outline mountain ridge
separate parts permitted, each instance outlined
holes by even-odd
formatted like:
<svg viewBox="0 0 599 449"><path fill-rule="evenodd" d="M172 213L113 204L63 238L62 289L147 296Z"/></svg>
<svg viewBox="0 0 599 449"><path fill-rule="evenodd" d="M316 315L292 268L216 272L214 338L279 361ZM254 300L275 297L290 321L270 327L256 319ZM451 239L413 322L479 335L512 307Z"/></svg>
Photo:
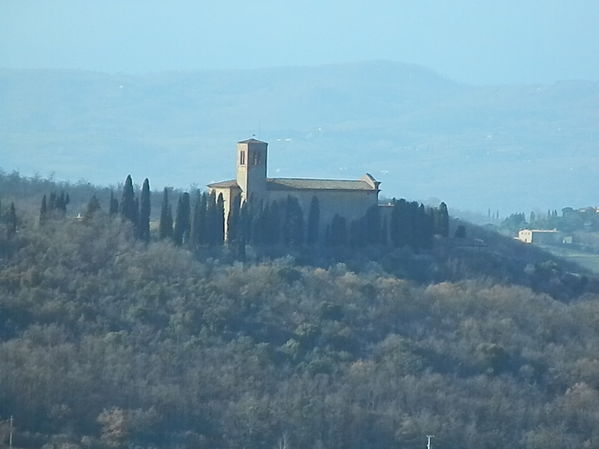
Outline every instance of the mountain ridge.
<svg viewBox="0 0 599 449"><path fill-rule="evenodd" d="M137 170L164 185L204 184L232 176L234 142L254 134L270 143L270 175L275 176L354 178L367 171L382 181L385 195L424 198L441 195L457 207L482 212L499 209L506 214L516 210L593 204L592 190L597 190L596 145L599 98L599 83L592 81L565 81L549 85L473 86L451 81L433 71L415 65L377 61L312 67L158 73L139 75L63 70L0 69L0 144L5 150L5 167L29 174L54 172L58 177L72 180L84 178L103 184L118 181L110 178L117 160L118 179Z"/></svg>

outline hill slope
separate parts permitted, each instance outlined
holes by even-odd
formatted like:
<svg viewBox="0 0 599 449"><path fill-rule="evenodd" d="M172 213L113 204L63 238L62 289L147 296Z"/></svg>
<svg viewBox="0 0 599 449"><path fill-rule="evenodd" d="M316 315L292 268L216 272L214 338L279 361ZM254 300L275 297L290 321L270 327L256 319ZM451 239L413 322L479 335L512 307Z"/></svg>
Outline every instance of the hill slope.
<svg viewBox="0 0 599 449"><path fill-rule="evenodd" d="M445 200L456 207L487 212L487 208L509 210L594 204L597 187L597 139L599 132L599 83L575 81L549 85L472 87L449 81L423 68L396 63L375 62L320 67L184 73L164 73L134 76L71 71L0 70L0 138L4 167L18 169L27 174L55 172L58 178L76 180L84 177L93 183L115 183L132 171L135 177L149 176L158 185L204 184L232 176L234 142L255 133L270 144L270 173L277 176L360 177L366 170L382 180L385 195L425 199L443 194Z"/></svg>
<svg viewBox="0 0 599 449"><path fill-rule="evenodd" d="M550 448L580 447L594 442L599 411L599 366L597 362L599 303L594 295L567 304L524 287L499 285L488 280L476 279L420 285L371 269L356 275L341 264L327 269L296 266L287 260L245 265L195 261L188 252L164 243L153 243L146 247L133 241L128 227L99 215L88 224L65 221L50 222L42 229L25 228L10 242L1 233L0 306L0 419L14 414L18 429L16 443L19 447L115 448L123 446L269 449L275 447L363 448L418 447L427 433L436 435L438 448L499 447Z"/></svg>

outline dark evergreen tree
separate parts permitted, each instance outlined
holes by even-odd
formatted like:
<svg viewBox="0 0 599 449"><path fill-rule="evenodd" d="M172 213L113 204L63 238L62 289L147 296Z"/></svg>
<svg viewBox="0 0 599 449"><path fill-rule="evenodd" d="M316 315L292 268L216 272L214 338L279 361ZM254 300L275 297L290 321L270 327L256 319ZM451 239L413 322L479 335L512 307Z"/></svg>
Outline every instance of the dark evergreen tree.
<svg viewBox="0 0 599 449"><path fill-rule="evenodd" d="M240 260L244 260L246 254L245 247L249 240L249 234L251 219L251 211L249 205L247 201L243 201L240 208L239 225L237 235L237 241L236 248L237 256Z"/></svg>
<svg viewBox="0 0 599 449"><path fill-rule="evenodd" d="M199 232L198 241L200 245L205 245L209 243L209 229L207 213L208 203L210 197L207 192L203 192L201 196L201 201L199 209Z"/></svg>
<svg viewBox="0 0 599 449"><path fill-rule="evenodd" d="M449 237L449 215L447 206L445 202L441 202L439 206L438 210L436 214L437 220L435 232L439 235L443 237Z"/></svg>
<svg viewBox="0 0 599 449"><path fill-rule="evenodd" d="M189 240L191 249L196 250L200 245L201 227L202 213L201 209L202 205L202 193L198 190L195 195L195 198L193 204L193 210L191 216L191 227L190 236Z"/></svg>
<svg viewBox="0 0 599 449"><path fill-rule="evenodd" d="M151 205L150 192L149 181L146 177L143 184L141 194L141 202L139 216L138 234L140 239L148 243L150 239L150 223Z"/></svg>
<svg viewBox="0 0 599 449"><path fill-rule="evenodd" d="M227 219L227 236L226 236L228 243L233 243L237 240L239 232L240 211L241 205L241 195L236 195L232 200L230 210Z"/></svg>
<svg viewBox="0 0 599 449"><path fill-rule="evenodd" d="M40 211L39 221L40 225L42 225L46 222L48 213L47 204L47 199L46 195L43 195Z"/></svg>
<svg viewBox="0 0 599 449"><path fill-rule="evenodd" d="M319 230L320 210L319 201L317 197L313 196L311 201L308 218L307 237L307 241L308 245L314 245L318 242L319 238Z"/></svg>
<svg viewBox="0 0 599 449"><path fill-rule="evenodd" d="M217 230L218 224L216 200L216 195L214 191L207 196L206 213L206 241L208 245L212 246L217 243Z"/></svg>
<svg viewBox="0 0 599 449"><path fill-rule="evenodd" d="M190 194L186 192L179 197L173 233L173 240L176 245L181 246L185 242L186 242L189 236L191 222L190 217Z"/></svg>
<svg viewBox="0 0 599 449"><path fill-rule="evenodd" d="M161 207L161 211L159 227L159 235L160 239L172 238L173 232L173 224L172 209L169 203L168 194L168 190L165 186L163 193L163 197Z"/></svg>
<svg viewBox="0 0 599 449"><path fill-rule="evenodd" d="M225 231L225 217L224 198L221 192L218 196L215 207L215 228L214 243L217 245L221 245L224 243Z"/></svg>
<svg viewBox="0 0 599 449"><path fill-rule="evenodd" d="M304 222L302 209L297 198L288 194L285 206L285 211L283 229L283 241L288 246L301 246L304 241Z"/></svg>
<svg viewBox="0 0 599 449"><path fill-rule="evenodd" d="M110 216L114 216L118 213L119 209L119 205L118 201L115 197L114 199L114 194L112 190L111 190L110 194L109 207L109 214Z"/></svg>
<svg viewBox="0 0 599 449"><path fill-rule="evenodd" d="M134 192L133 187L132 180L130 175L128 175L125 182L123 189L122 198L120 204L120 210L122 218L129 221L133 223L136 235L138 235L138 209Z"/></svg>

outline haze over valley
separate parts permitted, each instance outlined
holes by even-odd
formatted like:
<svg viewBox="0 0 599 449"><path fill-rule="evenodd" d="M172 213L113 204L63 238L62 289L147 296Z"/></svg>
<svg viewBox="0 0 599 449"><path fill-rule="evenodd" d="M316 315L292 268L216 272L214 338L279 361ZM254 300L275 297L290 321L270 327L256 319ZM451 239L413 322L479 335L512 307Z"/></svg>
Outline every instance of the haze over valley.
<svg viewBox="0 0 599 449"><path fill-rule="evenodd" d="M343 178L355 179L368 172L382 182L383 195L425 200L441 197L453 207L486 214L487 210L511 211L595 205L598 186L599 82L567 81L545 84L473 86L451 80L423 67L385 61L361 63L265 69L154 73L146 75L112 74L67 70L0 69L0 140L3 149L2 168L6 171L17 170L26 175L39 174L72 181L84 179L97 184L116 184L128 173L150 177L156 186L167 185L184 188L231 177L234 169L234 142L253 135L269 143L269 176Z"/></svg>

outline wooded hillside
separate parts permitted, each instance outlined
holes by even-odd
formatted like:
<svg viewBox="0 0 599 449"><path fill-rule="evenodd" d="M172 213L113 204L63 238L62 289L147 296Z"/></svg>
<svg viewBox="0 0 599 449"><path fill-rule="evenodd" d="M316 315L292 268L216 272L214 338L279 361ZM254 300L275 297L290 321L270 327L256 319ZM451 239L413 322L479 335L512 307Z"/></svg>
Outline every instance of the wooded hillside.
<svg viewBox="0 0 599 449"><path fill-rule="evenodd" d="M138 447L262 449L283 448L410 448L423 446L424 434L434 434L437 448L597 448L599 409L599 297L593 293L592 281L568 271L570 267L536 252L517 265L514 241L491 241L491 235L477 230L491 248L454 250L437 242L436 250L416 254L407 249L394 249L377 263L367 247L349 257L338 252L328 265L314 266L291 257L242 263L199 257L167 241L145 243L135 238L132 224L100 211L89 220L53 219L39 226L34 218L17 211L20 225L16 234L0 228L0 420L15 416L15 446L26 448L107 448ZM426 274L433 265L444 269L425 277L412 276L419 268Z"/></svg>

